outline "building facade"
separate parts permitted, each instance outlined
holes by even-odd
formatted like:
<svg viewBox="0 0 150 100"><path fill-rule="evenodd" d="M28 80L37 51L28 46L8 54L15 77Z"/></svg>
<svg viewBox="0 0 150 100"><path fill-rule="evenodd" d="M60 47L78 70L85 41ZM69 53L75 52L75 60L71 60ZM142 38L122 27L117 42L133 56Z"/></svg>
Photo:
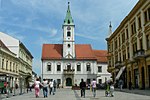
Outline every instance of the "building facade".
<svg viewBox="0 0 150 100"><path fill-rule="evenodd" d="M16 64L10 61L6 58L9 58L8 55L2 55L6 57L3 58L5 58L3 62L3 59L0 59L1 60L0 62L2 62L1 65L2 66L5 66L6 68L6 64L8 67L8 68L12 68L10 67L12 66L14 72L17 72L17 75L19 76L15 77L16 81L15 79L16 84L20 85L23 89L23 87L25 88L27 84L27 82L32 81L32 61L33 57L26 47L25 48L24 44L17 39L14 38L4 33L0 32L0 40L3 42L10 52L12 52L15 58L14 62L16 62ZM3 64L4 61L4 65ZM8 63L8 66L7 64Z"/></svg>
<svg viewBox="0 0 150 100"><path fill-rule="evenodd" d="M0 39L0 75L1 79L0 77L0 82L7 82L5 81L9 80L9 85L10 87L14 87L15 86L15 82L16 82L19 76L18 66L19 62L17 58L16 59L16 54L12 53L5 45ZM4 77L5 75L6 77ZM7 79L5 78L7 77Z"/></svg>
<svg viewBox="0 0 150 100"><path fill-rule="evenodd" d="M68 6L66 17L62 26L63 32L63 44L43 44L42 51L42 59L41 57L42 63L41 71L42 75L42 78L51 80L52 79L58 81L56 82L61 84L60 85L64 87L68 86L79 85L80 82L82 78L88 83L86 84L90 84L93 79L94 78L98 80L96 81L101 83L109 79L110 79L110 73L107 72L107 51L105 50L93 50L90 44L75 44L75 40L74 31L75 25L71 15L69 3ZM103 72L104 69L104 74Z"/></svg>
<svg viewBox="0 0 150 100"><path fill-rule="evenodd" d="M139 0L138 2L128 15L125 17L117 29L112 33L111 30L111 24L110 27L110 33L108 37L106 38L108 47L108 70L111 74L112 73L113 80L116 81L122 79L124 82L124 87L129 87L129 82L132 82L133 87L136 88L144 89L146 88L150 88L150 1L148 0Z"/></svg>

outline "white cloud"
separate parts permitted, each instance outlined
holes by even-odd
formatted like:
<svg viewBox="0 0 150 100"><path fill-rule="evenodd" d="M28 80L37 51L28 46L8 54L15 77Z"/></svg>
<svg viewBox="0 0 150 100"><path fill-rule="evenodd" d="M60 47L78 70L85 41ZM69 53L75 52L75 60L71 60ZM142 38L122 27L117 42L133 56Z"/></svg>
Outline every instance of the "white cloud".
<svg viewBox="0 0 150 100"><path fill-rule="evenodd" d="M75 35L81 37L93 40L98 40L100 38L92 36L87 34L83 34L82 32L82 34L78 33L75 33Z"/></svg>

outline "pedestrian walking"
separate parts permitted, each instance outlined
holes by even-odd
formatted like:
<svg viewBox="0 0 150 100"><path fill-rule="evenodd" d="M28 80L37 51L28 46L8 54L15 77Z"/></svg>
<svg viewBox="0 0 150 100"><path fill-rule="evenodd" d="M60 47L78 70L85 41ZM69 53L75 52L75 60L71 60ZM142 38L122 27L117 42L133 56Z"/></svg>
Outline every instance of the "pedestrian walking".
<svg viewBox="0 0 150 100"><path fill-rule="evenodd" d="M110 86L108 82L106 80L105 85L105 96L108 97L110 93Z"/></svg>
<svg viewBox="0 0 150 100"><path fill-rule="evenodd" d="M49 85L49 94L51 95L53 91L53 82L54 81L50 80Z"/></svg>
<svg viewBox="0 0 150 100"><path fill-rule="evenodd" d="M40 82L38 77L34 83L35 93L36 98L39 97L40 85L42 86L42 84Z"/></svg>
<svg viewBox="0 0 150 100"><path fill-rule="evenodd" d="M93 95L93 97L96 97L96 80L94 78L93 81L91 83Z"/></svg>
<svg viewBox="0 0 150 100"><path fill-rule="evenodd" d="M114 97L114 85L113 81L110 81L110 96Z"/></svg>
<svg viewBox="0 0 150 100"><path fill-rule="evenodd" d="M119 83L120 91L122 91L123 85L123 80L121 79L120 78Z"/></svg>
<svg viewBox="0 0 150 100"><path fill-rule="evenodd" d="M53 82L53 96L56 92L56 90L57 84L55 80Z"/></svg>
<svg viewBox="0 0 150 100"><path fill-rule="evenodd" d="M86 84L82 78L80 83L81 95L82 98L82 95L85 99L85 94Z"/></svg>
<svg viewBox="0 0 150 100"><path fill-rule="evenodd" d="M48 89L47 90L48 85L48 81L45 79L44 78L42 83L43 85L43 92L44 98L47 97Z"/></svg>
<svg viewBox="0 0 150 100"><path fill-rule="evenodd" d="M32 91L32 87L33 83L31 82L29 82L29 86L31 93Z"/></svg>

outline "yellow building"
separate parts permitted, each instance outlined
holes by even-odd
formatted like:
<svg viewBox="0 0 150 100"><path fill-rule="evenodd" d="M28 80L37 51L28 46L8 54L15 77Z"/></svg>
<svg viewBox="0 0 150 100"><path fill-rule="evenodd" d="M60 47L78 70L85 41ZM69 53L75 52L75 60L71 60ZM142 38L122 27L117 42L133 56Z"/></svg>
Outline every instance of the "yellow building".
<svg viewBox="0 0 150 100"><path fill-rule="evenodd" d="M148 88L150 88L150 0L139 0L138 2L128 15L126 16L120 24L118 28L112 33L111 32L111 24L110 27L110 33L108 37L106 39L108 47L108 71L112 73L112 77L114 81L121 79L124 81L124 88L129 87L129 82L132 82L132 86L135 88L143 89Z"/></svg>

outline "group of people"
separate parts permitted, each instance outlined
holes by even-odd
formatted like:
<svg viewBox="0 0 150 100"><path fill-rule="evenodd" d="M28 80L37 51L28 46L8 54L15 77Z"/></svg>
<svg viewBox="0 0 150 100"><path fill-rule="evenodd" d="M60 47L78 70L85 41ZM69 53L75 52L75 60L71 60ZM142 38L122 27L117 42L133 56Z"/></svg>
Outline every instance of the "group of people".
<svg viewBox="0 0 150 100"><path fill-rule="evenodd" d="M105 91L105 96L112 96L113 98L114 94L114 85L112 81L108 82L106 82L106 84L105 88L106 86ZM96 93L97 83L95 79L94 78L90 85L91 90L94 98L95 96L96 98ZM83 79L81 79L80 86L81 93L81 97L84 97L85 98L86 82L85 83Z"/></svg>
<svg viewBox="0 0 150 100"><path fill-rule="evenodd" d="M81 97L84 97L85 99L85 93L86 85L86 81L85 83L83 79L81 79L80 85L81 93ZM93 95L94 98L96 95L96 80L94 78L93 81L91 83L91 87Z"/></svg>
<svg viewBox="0 0 150 100"><path fill-rule="evenodd" d="M35 96L38 97L39 97L40 87L44 88L43 89L43 92L44 98L47 97L48 97L48 86L49 88L49 93L51 96L51 94L55 95L56 89L56 81L54 80L50 80L50 83L48 80L44 79L43 78L43 82L40 82L38 78L37 78L35 82L34 82Z"/></svg>

